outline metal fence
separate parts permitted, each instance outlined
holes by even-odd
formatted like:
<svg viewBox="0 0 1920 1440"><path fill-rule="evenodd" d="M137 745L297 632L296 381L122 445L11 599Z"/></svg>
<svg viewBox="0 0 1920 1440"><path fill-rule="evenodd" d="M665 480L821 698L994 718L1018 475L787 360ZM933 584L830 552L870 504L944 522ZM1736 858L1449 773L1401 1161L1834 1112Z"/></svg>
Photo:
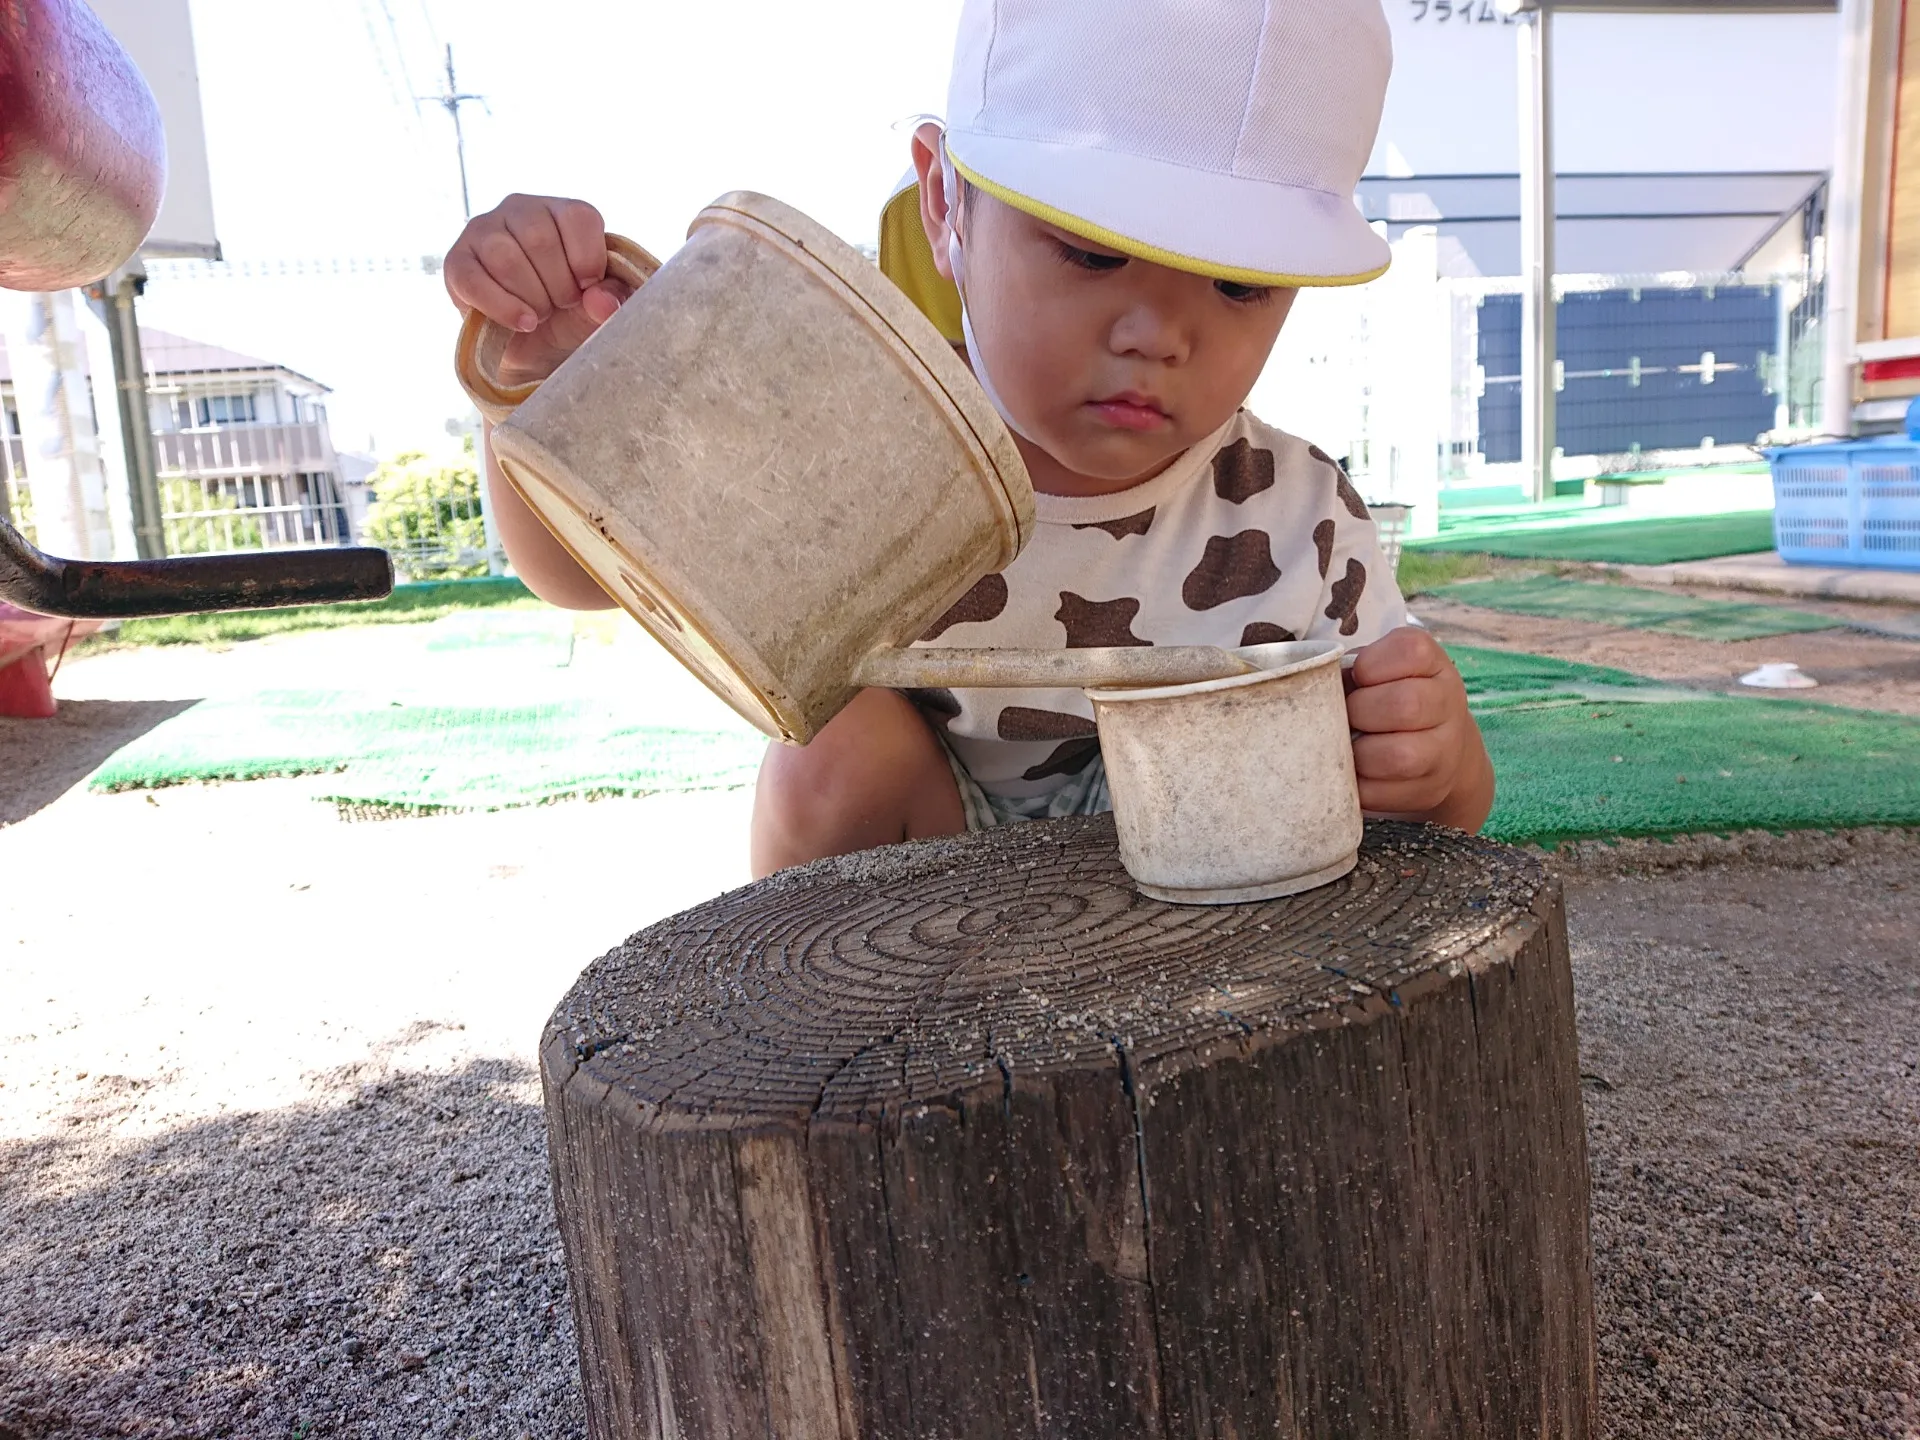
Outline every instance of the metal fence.
<svg viewBox="0 0 1920 1440"><path fill-rule="evenodd" d="M1435 232L1411 232L1394 243L1394 266L1377 283L1343 290L1303 291L1249 403L1257 414L1341 457L1369 502L1413 506L1408 533L1435 534L1440 510L1455 504L1499 502L1525 495L1528 477L1520 463L1520 289L1518 279L1444 274ZM1759 446L1806 438L1818 422L1820 280L1803 275L1562 275L1555 278L1558 347L1555 485L1568 493L1600 476L1754 460ZM1618 502L1621 487L1600 493L1615 502L1657 507L1680 493L1650 490ZM1714 482L1732 495L1732 469Z"/></svg>
<svg viewBox="0 0 1920 1440"><path fill-rule="evenodd" d="M388 549L400 574L419 581L499 573L505 556L490 541L472 443L462 460L451 463L421 454L405 454L383 465L370 476L371 507L361 533L362 541Z"/></svg>
<svg viewBox="0 0 1920 1440"><path fill-rule="evenodd" d="M402 577L420 579L498 572L505 559L490 542L473 457L432 460L413 453L342 452L333 436L331 375L310 375L280 356L232 344L230 316L254 306L319 317L374 337L392 322L396 294L446 306L433 259L287 262L150 261L140 334L154 477L164 546L169 555L354 544L389 547ZM351 367L342 384L372 385L363 367Z"/></svg>
<svg viewBox="0 0 1920 1440"><path fill-rule="evenodd" d="M1558 296L1557 444L1567 456L1623 455L1712 447L1720 441L1749 445L1781 424L1777 358L1784 298L1773 283L1753 284L1723 277L1619 281L1595 276L1584 284L1571 284ZM1478 449L1489 463L1514 463L1521 459L1521 296L1494 291L1480 295L1477 308Z"/></svg>

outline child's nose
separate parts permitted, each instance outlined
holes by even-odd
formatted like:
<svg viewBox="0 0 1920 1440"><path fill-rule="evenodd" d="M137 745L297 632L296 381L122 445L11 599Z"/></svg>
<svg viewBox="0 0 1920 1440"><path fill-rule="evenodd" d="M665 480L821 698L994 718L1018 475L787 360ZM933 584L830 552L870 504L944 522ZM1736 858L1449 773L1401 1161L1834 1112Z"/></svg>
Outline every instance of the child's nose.
<svg viewBox="0 0 1920 1440"><path fill-rule="evenodd" d="M1190 346L1183 327L1175 316L1161 305L1141 303L1129 307L1115 322L1110 339L1115 354L1134 355L1157 362L1178 364L1185 360Z"/></svg>

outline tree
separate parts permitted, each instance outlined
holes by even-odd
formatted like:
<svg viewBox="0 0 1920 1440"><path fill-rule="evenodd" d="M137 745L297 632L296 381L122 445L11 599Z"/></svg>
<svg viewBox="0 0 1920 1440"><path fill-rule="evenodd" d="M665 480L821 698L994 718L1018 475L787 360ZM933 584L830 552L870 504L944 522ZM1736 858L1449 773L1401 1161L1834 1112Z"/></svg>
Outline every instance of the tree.
<svg viewBox="0 0 1920 1440"><path fill-rule="evenodd" d="M470 440L464 457L453 465L437 461L422 452L406 452L380 465L369 480L375 498L365 526L365 539L390 551L397 569L411 579L461 578L488 574L488 567L478 479Z"/></svg>

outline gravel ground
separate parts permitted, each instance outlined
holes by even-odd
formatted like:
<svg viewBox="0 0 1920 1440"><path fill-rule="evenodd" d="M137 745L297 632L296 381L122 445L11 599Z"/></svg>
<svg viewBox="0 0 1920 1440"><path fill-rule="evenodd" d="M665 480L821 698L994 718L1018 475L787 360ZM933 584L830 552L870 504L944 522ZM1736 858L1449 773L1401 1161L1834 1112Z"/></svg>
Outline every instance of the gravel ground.
<svg viewBox="0 0 1920 1440"><path fill-rule="evenodd" d="M1742 864L1574 880L1569 895L1593 1177L1593 1226L1604 1420L1611 1437L1920 1437L1920 1021L1920 846L1907 836L1853 847L1815 836L1806 843L1805 868ZM1757 847L1791 860L1789 841Z"/></svg>
<svg viewBox="0 0 1920 1440"><path fill-rule="evenodd" d="M549 1199L533 1047L547 1013L583 964L635 927L745 880L745 792L560 806L490 815L351 824L286 780L109 797L75 793L0 832L0 1440L100 1440L104 1437L553 1437L581 1435L572 1334Z"/></svg>
<svg viewBox="0 0 1920 1440"><path fill-rule="evenodd" d="M582 1434L568 1309L551 1216L532 1050L546 1014L584 963L636 927L744 880L742 792L378 823L346 823L299 780L100 797L72 788L111 737L158 722L79 663L72 680L103 709L69 705L66 730L0 730L0 1440L100 1440L104 1437L574 1437ZM1871 833L1579 846L1565 856L1593 1159L1597 1297L1606 1434L1617 1440L1836 1435L1920 1437L1920 835Z"/></svg>
<svg viewBox="0 0 1920 1440"><path fill-rule="evenodd" d="M347 826L316 805L324 825L281 818L313 886L337 883L315 854L322 829L377 875L405 864L445 892L445 865L524 866L511 882L473 873L467 899L506 955L461 958L426 940L444 915L411 932L364 887L338 963L309 986L272 986L260 924L300 916L308 890L216 912L192 952L135 939L124 896L77 925L98 944L117 925L131 953L109 965L74 966L49 925L0 965L7 1004L0 1093L0 1437L211 1436L580 1436L565 1288L550 1213L531 1046L546 1008L630 900L599 853L576 875L558 829L507 827L461 836L482 817ZM1599 850L1569 885L1593 1154L1596 1262L1606 1433L1620 1440L1813 1435L1920 1436L1920 1156L1920 848L1906 838L1761 841L1765 863L1719 863L1711 846ZM569 807L523 816L603 839L624 831L708 855L681 873L673 903L728 883L726 843L741 797ZM553 929L553 955L504 964L539 934L505 912L559 901L573 878L601 898ZM107 833L168 828L138 797L73 797L135 811ZM267 786L196 792L210 802Z"/></svg>

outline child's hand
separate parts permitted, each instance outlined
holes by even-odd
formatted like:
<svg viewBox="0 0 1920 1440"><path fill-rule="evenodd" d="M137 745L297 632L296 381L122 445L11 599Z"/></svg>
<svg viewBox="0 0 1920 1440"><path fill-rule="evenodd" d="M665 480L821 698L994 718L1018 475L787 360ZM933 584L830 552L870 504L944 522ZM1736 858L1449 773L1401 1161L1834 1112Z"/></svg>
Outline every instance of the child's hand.
<svg viewBox="0 0 1920 1440"><path fill-rule="evenodd" d="M1492 769L1468 706L1464 684L1441 645L1424 630L1404 626L1358 651L1350 673L1347 706L1350 726L1356 733L1354 752L1362 807L1369 813L1428 820L1476 831L1491 809L1494 787Z"/></svg>
<svg viewBox="0 0 1920 1440"><path fill-rule="evenodd" d="M518 334L508 343L501 364L501 378L511 383L545 378L613 313L630 293L628 286L607 276L605 234L601 214L583 201L516 194L469 222L444 262L444 278L449 294L464 313L474 309Z"/></svg>

